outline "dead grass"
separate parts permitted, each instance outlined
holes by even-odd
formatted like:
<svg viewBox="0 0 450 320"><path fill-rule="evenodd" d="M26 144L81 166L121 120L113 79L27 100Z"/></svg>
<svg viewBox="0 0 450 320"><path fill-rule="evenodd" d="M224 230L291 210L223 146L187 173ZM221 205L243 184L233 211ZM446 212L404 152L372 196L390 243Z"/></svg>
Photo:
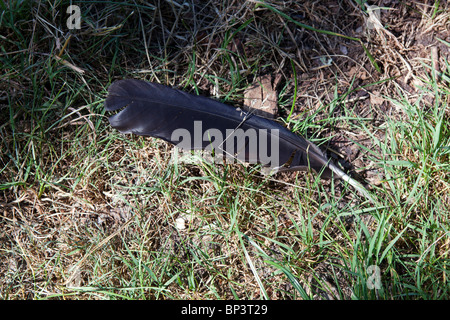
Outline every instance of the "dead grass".
<svg viewBox="0 0 450 320"><path fill-rule="evenodd" d="M373 2L381 7L382 28L367 29L368 12L358 1L268 1L264 2L299 22L314 28L361 39L382 69L379 73L359 42L301 28L254 1L163 1L141 4L108 4L92 2L81 5L82 29L69 32L66 26L68 1L2 3L1 33L0 130L1 140L0 180L0 296L4 299L231 299L448 299L449 232L449 77L449 19L447 3L406 1L398 4L385 0ZM313 174L289 173L265 178L255 166L198 164L192 165L171 163L172 147L159 140L119 135L109 127L102 105L107 86L116 79L135 77L166 84L242 106L245 90L266 74L281 76L278 95L278 119L287 119L295 96L294 111L286 126L329 149L330 156L357 177L368 182L378 202L371 206L339 181L318 181ZM370 265L381 268L381 289L369 289ZM293 65L298 82L298 92L294 96Z"/></svg>

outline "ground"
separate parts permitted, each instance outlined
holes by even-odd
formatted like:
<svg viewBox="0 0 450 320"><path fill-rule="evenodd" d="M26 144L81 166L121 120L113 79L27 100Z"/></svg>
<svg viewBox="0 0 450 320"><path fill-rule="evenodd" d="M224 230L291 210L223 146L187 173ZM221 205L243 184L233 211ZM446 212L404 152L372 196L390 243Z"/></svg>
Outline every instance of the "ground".
<svg viewBox="0 0 450 320"><path fill-rule="evenodd" d="M2 75L0 83L0 274L0 298L5 299L408 299L446 299L450 297L449 275L450 139L448 102L450 95L450 25L447 1L240 1L170 1L106 4L99 2L80 3L81 29L69 29L67 22L69 1L43 2L12 1L1 4L0 33ZM272 101L268 114L287 127L317 144L336 163L366 186L375 201L371 202L341 181L320 180L314 173L294 172L265 176L256 165L177 164L172 161L174 147L161 140L120 134L110 127L102 103L113 80L135 78L166 84L192 93L207 96L237 107L246 107L249 100L259 98L250 88L265 87Z"/></svg>

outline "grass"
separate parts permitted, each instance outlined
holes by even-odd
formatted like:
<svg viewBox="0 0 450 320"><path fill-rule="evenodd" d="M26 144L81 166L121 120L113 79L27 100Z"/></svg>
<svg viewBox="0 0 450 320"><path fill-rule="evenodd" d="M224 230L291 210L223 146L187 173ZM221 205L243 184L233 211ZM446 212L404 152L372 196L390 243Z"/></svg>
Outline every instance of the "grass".
<svg viewBox="0 0 450 320"><path fill-rule="evenodd" d="M211 1L206 5L165 2L158 6L118 3L80 2L83 29L70 31L66 27L68 1L8 2L0 3L0 64L3 70L0 81L0 298L5 299L446 299L450 297L449 273L450 141L450 68L443 50L437 58L431 48L422 59L405 56L403 65L394 46L386 47L381 36L374 33L365 50L351 45L354 41L332 35L341 34L354 38L351 32L365 21L361 3L347 1L347 8L289 1L230 6L225 2ZM279 95L280 120L292 130L332 150L336 161L367 180L376 203L369 203L340 181L322 181L309 172L263 176L257 166L200 163L190 164L172 162L173 148L161 140L122 135L110 128L102 104L110 82L129 76L164 83L240 106L245 88L253 84L261 73L282 74L283 80ZM421 30L448 30L448 8L437 0L430 8L405 6L422 18ZM415 88L402 86L394 67L408 69ZM329 57L334 62L325 68L314 65L316 55ZM343 44L354 50L346 58L332 50ZM354 66L368 75L364 78L347 70ZM367 101L380 96L386 101L381 106ZM449 47L442 37L437 40L444 49Z"/></svg>

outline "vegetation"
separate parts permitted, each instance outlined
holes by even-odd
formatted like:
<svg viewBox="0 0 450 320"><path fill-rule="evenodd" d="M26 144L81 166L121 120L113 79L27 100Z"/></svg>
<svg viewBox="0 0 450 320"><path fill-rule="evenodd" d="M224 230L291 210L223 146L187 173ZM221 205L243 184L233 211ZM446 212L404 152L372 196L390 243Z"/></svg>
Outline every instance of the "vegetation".
<svg viewBox="0 0 450 320"><path fill-rule="evenodd" d="M425 5L408 0L385 8L382 1L372 1L383 8L374 11L363 1L350 0L340 1L164 1L103 3L99 1L9 1L0 2L0 299L449 299L450 201L450 125L449 5L445 1L432 1ZM278 119L291 130L315 142L354 177L365 183L375 202L370 202L341 181L325 181L310 173L296 172L265 176L256 165L184 163L173 161L173 147L158 139L122 135L110 127L102 105L109 85L116 79L137 78L162 83L242 107L245 90L267 73L281 78L278 90ZM67 21L74 11L66 12L69 4L78 4L81 14L81 29L68 29Z"/></svg>

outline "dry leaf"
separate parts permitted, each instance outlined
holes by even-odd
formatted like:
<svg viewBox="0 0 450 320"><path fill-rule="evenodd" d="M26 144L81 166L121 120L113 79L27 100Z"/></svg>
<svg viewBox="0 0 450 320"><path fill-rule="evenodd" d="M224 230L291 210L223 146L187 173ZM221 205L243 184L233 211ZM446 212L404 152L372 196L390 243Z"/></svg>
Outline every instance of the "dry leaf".
<svg viewBox="0 0 450 320"><path fill-rule="evenodd" d="M258 77L256 84L247 89L244 94L244 104L255 114L263 117L270 118L274 118L277 112L277 95L276 88L282 76L276 76L273 85L272 82L272 77L268 75Z"/></svg>

